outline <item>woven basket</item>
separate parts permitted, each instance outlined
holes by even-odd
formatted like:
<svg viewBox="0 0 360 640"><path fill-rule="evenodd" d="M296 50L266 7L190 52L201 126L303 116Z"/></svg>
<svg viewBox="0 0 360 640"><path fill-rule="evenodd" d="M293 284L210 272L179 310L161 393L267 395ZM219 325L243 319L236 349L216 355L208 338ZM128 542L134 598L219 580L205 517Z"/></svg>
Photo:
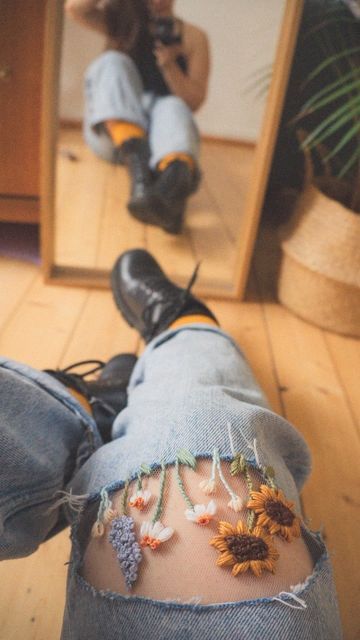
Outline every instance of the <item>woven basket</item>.
<svg viewBox="0 0 360 640"><path fill-rule="evenodd" d="M335 200L327 196L313 184L309 184L299 198L293 218L282 234L282 248L283 256L279 279L279 298L282 304L299 316L323 328L342 334L360 337L360 215L355 214Z"/></svg>

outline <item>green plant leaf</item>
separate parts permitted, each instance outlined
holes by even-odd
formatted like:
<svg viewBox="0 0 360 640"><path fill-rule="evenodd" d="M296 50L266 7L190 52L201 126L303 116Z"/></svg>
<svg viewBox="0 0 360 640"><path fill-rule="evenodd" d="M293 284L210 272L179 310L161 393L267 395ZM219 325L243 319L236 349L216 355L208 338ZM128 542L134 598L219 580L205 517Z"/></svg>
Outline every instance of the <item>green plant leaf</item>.
<svg viewBox="0 0 360 640"><path fill-rule="evenodd" d="M356 96L356 98L349 100L343 105L342 105L321 122L301 144L301 149L310 149L314 139L316 144L319 142L321 133L326 130L325 138L327 137L341 126L348 121L353 119L354 115L359 112L360 104L360 96ZM352 106L357 107L358 111L351 109ZM342 118L341 118L344 114L346 115ZM332 123L335 122L334 126Z"/></svg>
<svg viewBox="0 0 360 640"><path fill-rule="evenodd" d="M315 112L319 109L336 100L345 94L350 93L355 90L357 90L360 97L360 75L359 78L348 83L344 86L324 97L318 102L315 101L311 107L306 111L299 114L298 118L307 116Z"/></svg>
<svg viewBox="0 0 360 640"><path fill-rule="evenodd" d="M360 45L355 47L350 47L342 51L329 56L323 61L308 75L307 79L304 84L305 86L313 79L317 76L325 69L329 66L333 64L343 58L352 56L356 53L360 53Z"/></svg>
<svg viewBox="0 0 360 640"><path fill-rule="evenodd" d="M360 147L358 147L349 159L348 161L341 170L338 174L338 178L343 178L357 162L360 158Z"/></svg>
<svg viewBox="0 0 360 640"><path fill-rule="evenodd" d="M344 134L339 142L331 152L324 157L324 162L328 161L332 158L349 142L355 138L357 133L360 132L360 122L357 122Z"/></svg>
<svg viewBox="0 0 360 640"><path fill-rule="evenodd" d="M304 111L311 107L315 102L331 91L340 87L350 79L354 77L360 78L360 70L356 69L351 69L350 71L336 80L315 93L305 102L301 110Z"/></svg>
<svg viewBox="0 0 360 640"><path fill-rule="evenodd" d="M194 469L196 468L196 460L192 453L186 449L182 449L178 452L177 457L179 463L186 465Z"/></svg>
<svg viewBox="0 0 360 640"><path fill-rule="evenodd" d="M307 32L304 36L304 42L309 38L313 37L314 34L322 30L323 28L328 27L332 24L337 25L340 23L349 23L354 24L357 22L354 18L342 16L334 16L336 17L329 18L324 20L320 23L316 25L309 30Z"/></svg>
<svg viewBox="0 0 360 640"><path fill-rule="evenodd" d="M313 140L306 148L310 150L312 149L321 143L329 137L335 133L344 126L350 122L352 122L352 114L345 113L340 119L331 124L331 125L328 129L324 131Z"/></svg>

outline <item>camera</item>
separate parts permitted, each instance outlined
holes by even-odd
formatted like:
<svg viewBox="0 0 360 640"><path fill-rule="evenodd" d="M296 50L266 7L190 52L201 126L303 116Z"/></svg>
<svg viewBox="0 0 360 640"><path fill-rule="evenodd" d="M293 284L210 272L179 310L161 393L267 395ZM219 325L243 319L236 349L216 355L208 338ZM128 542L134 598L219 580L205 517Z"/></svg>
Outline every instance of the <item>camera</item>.
<svg viewBox="0 0 360 640"><path fill-rule="evenodd" d="M151 29L154 39L159 41L165 46L169 46L177 44L181 44L182 40L181 33L178 22L172 18L162 17L164 18L154 18L152 21L152 29Z"/></svg>

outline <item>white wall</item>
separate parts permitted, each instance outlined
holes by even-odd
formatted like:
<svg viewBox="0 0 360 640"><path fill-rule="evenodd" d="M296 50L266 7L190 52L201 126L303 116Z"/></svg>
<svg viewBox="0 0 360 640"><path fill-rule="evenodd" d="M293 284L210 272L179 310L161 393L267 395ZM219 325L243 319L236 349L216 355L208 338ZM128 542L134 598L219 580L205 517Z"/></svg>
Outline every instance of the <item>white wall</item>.
<svg viewBox="0 0 360 640"><path fill-rule="evenodd" d="M203 134L208 135L253 141L257 139L265 100L257 95L260 85L251 89L264 68L271 64L274 57L285 0L202 0L177 0L177 14L185 19L198 25L208 33L211 45L212 67L208 100L196 116ZM83 28L67 18L65 22L61 88L60 114L62 118L78 119L82 117L83 102L82 95L82 77L87 64L104 49L104 39L99 35Z"/></svg>

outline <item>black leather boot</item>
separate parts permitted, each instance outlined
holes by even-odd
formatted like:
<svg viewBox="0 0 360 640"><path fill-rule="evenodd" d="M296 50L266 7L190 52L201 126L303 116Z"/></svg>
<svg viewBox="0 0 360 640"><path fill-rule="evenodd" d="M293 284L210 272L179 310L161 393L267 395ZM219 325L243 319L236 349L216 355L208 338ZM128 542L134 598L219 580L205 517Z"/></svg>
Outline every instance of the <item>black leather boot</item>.
<svg viewBox="0 0 360 640"><path fill-rule="evenodd" d="M131 138L124 142L119 149L119 161L127 166L131 180L131 188L130 197L127 206L130 212L136 217L144 221L149 210L149 190L151 183L151 172L149 167L150 151L148 141L144 138Z"/></svg>
<svg viewBox="0 0 360 640"><path fill-rule="evenodd" d="M195 281L197 273L196 269L186 289L180 288L167 278L156 261L147 251L140 249L126 251L119 257L114 266L111 275L112 289L116 304L129 325L137 329L144 339L147 342L163 331L176 319L186 315L201 314L209 317L216 322L216 318L204 304L190 293L191 288Z"/></svg>
<svg viewBox="0 0 360 640"><path fill-rule="evenodd" d="M158 219L158 226L160 226L167 232L173 234L180 234L182 229L188 196L196 191L199 185L201 177L199 169L192 171L188 164L180 160L176 160L169 164L167 168L158 174L158 177L151 190L151 209Z"/></svg>
<svg viewBox="0 0 360 640"><path fill-rule="evenodd" d="M48 374L56 379L68 388L73 390L85 398L90 405L94 419L104 442L109 442L111 438L111 430L114 419L127 405L127 389L130 377L137 360L135 354L119 354L110 359L107 363L97 360L92 360L80 362L61 370L44 370ZM73 371L82 369L86 365L92 365L92 367L84 372L80 373ZM88 380L87 377L101 371L97 378Z"/></svg>

